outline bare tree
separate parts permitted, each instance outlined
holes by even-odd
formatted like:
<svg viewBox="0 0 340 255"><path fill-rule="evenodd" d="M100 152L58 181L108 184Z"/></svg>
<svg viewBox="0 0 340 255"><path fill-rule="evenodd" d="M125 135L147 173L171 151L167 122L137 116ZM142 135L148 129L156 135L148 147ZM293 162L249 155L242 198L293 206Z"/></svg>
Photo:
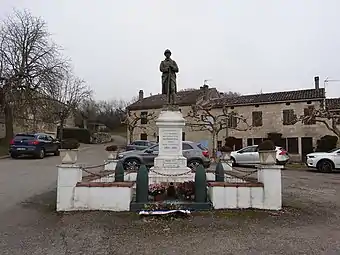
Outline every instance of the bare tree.
<svg viewBox="0 0 340 255"><path fill-rule="evenodd" d="M188 112L187 117L188 121L187 125L194 131L208 131L212 134L212 139L213 155L215 155L216 140L221 130L231 129L241 131L245 131L251 128L246 119L242 115L238 115L235 111L228 112L228 108L223 108L222 113L214 114L214 104L210 102L198 105L192 105L192 110ZM244 128L240 127L239 123L245 123Z"/></svg>
<svg viewBox="0 0 340 255"><path fill-rule="evenodd" d="M327 109L319 108L321 109L316 109L313 107L309 107L311 108L306 109L304 115L299 117L295 117L295 123L299 121L301 121L306 124L310 124L321 123L325 125L327 129L334 133L338 138L339 141L340 139L340 112L338 111L332 111Z"/></svg>
<svg viewBox="0 0 340 255"><path fill-rule="evenodd" d="M238 92L228 91L229 92L224 92L223 95L223 97L228 98L233 98L241 96L242 95Z"/></svg>
<svg viewBox="0 0 340 255"><path fill-rule="evenodd" d="M123 118L124 119L121 119L122 124L126 125L128 132L129 142L130 144L133 140L133 135L136 128L142 129L143 130L147 130L147 128L151 125L143 125L142 122L141 124L142 120L147 122L155 120L157 116L156 116L154 112L147 113L146 115L141 114L139 115L135 112L131 113L133 112L127 110L127 112Z"/></svg>
<svg viewBox="0 0 340 255"><path fill-rule="evenodd" d="M90 100L92 95L92 90L86 85L84 81L78 78L73 76L69 70L61 76L58 84L53 84L45 89L43 97L41 97L40 101L43 106L44 104L45 113L45 117L59 124L60 128L59 138L62 139L63 137L62 131L66 120L73 114L78 110L81 103L87 100Z"/></svg>
<svg viewBox="0 0 340 255"><path fill-rule="evenodd" d="M90 99L89 99L81 102L79 108L79 112L81 116L83 126L86 130L88 127L88 121L92 121L96 120L98 113L98 106L94 100Z"/></svg>
<svg viewBox="0 0 340 255"><path fill-rule="evenodd" d="M98 108L98 113L97 120L102 123L104 124L111 129L114 130L123 126L124 125L125 127L125 120L127 112L126 107L132 103L137 101L137 98L133 97L130 101L128 101L121 99L115 99L107 101L101 101L97 102Z"/></svg>
<svg viewBox="0 0 340 255"><path fill-rule="evenodd" d="M2 95L1 105L5 115L6 135L6 142L13 137L13 108L19 109L23 102L28 102L27 97L42 86L44 81L52 79L59 74L61 69L63 69L67 61L60 56L60 48L50 40L50 34L48 33L46 23L41 18L32 16L28 11L19 12L14 10L14 13L2 22L0 30L0 65L1 97Z"/></svg>

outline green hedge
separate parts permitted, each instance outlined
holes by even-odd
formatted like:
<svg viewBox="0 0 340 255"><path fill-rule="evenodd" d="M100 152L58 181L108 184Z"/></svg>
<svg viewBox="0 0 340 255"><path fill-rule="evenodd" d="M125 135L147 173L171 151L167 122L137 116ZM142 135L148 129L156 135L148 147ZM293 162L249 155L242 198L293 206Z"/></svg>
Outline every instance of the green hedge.
<svg viewBox="0 0 340 255"><path fill-rule="evenodd" d="M90 143L91 135L90 131L88 129L80 128L63 128L63 139L71 139L69 138L75 139L79 142L88 144ZM58 126L57 134L57 136L60 140L60 128Z"/></svg>

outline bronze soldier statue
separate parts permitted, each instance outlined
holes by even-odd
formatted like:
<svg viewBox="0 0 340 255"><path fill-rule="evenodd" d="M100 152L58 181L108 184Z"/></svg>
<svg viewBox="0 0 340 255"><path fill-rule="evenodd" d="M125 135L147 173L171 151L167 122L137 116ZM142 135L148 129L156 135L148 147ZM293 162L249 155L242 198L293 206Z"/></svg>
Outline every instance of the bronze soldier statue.
<svg viewBox="0 0 340 255"><path fill-rule="evenodd" d="M179 69L176 62L170 58L171 54L171 52L168 48L167 50L165 50L164 54L166 58L160 64L160 70L162 73L162 94L166 94L167 96L167 104L172 105L176 104L175 103L175 95L177 92L176 77L176 73L178 73Z"/></svg>

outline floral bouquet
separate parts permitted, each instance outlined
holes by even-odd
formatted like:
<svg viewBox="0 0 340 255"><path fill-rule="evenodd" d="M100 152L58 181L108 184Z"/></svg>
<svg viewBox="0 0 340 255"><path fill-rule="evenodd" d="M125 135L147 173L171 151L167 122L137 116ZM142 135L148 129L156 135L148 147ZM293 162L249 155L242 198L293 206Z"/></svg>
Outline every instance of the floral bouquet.
<svg viewBox="0 0 340 255"><path fill-rule="evenodd" d="M154 196L164 194L166 190L166 187L164 185L160 184L153 184L149 185L149 191L148 189L149 195Z"/></svg>
<svg viewBox="0 0 340 255"><path fill-rule="evenodd" d="M182 196L186 199L190 200L195 194L195 183L192 181L188 181L178 184L177 189L178 194Z"/></svg>

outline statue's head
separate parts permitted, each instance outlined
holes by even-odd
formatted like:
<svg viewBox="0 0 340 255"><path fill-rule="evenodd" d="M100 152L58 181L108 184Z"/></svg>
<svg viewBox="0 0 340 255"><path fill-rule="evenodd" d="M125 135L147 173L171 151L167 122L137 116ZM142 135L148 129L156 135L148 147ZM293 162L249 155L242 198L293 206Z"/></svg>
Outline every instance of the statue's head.
<svg viewBox="0 0 340 255"><path fill-rule="evenodd" d="M166 58L170 58L171 55L171 51L168 49L166 49L164 53L164 54Z"/></svg>

